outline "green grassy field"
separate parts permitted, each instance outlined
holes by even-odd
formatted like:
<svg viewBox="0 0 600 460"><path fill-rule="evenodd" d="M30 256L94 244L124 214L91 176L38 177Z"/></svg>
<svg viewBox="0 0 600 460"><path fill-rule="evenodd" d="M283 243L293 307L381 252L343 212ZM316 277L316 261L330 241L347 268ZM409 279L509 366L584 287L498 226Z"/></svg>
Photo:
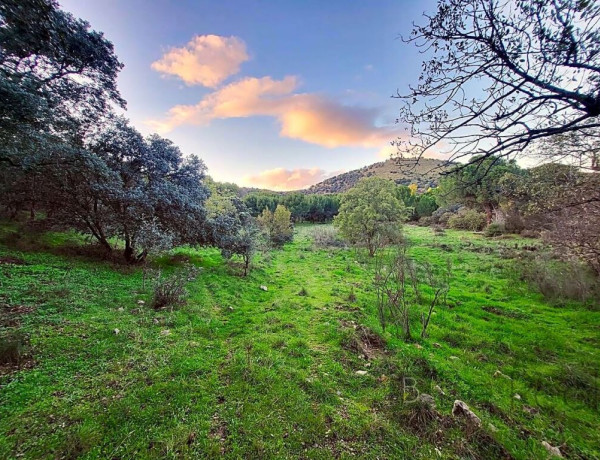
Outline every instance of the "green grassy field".
<svg viewBox="0 0 600 460"><path fill-rule="evenodd" d="M519 239L492 240L456 230L437 237L428 228L406 227L413 258L443 265L449 257L454 267L448 307L440 308L433 317L428 337L409 344L379 328L370 261L350 249L315 250L310 239L311 226L298 226L294 242L283 249L259 256L252 274L245 279L214 250L179 249L153 262L168 272L188 261L202 268L197 280L189 284L188 304L173 311L154 311L150 306L151 291L142 281L142 270L73 256L66 248L81 241L75 235L51 234L34 237L5 224L0 236L8 243L0 245L0 300L2 333L19 331L30 338L30 356L18 370L2 367L0 379L0 458L351 458L548 458L542 440L559 447L567 458L600 458L599 374L600 308L573 302L549 303L516 275L513 248L533 242ZM472 432L450 414L455 398L465 401L484 423L481 430ZM436 398L437 416L424 419L417 406L403 401L413 396L415 388ZM493 377L498 369L507 377Z"/></svg>

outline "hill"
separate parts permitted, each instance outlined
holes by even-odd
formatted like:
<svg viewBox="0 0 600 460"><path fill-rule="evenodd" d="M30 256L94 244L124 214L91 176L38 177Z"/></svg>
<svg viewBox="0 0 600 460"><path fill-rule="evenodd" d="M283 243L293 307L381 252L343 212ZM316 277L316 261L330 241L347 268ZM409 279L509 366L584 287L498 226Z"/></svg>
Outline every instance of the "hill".
<svg viewBox="0 0 600 460"><path fill-rule="evenodd" d="M427 158L423 158L417 162L415 159L407 159L393 158L385 161L372 164L368 166L332 177L310 187L302 192L320 194L344 192L353 187L361 178L374 176L392 180L398 184L404 185L417 184L419 191L424 191L431 187L436 187L441 173L449 168L449 164L442 160Z"/></svg>

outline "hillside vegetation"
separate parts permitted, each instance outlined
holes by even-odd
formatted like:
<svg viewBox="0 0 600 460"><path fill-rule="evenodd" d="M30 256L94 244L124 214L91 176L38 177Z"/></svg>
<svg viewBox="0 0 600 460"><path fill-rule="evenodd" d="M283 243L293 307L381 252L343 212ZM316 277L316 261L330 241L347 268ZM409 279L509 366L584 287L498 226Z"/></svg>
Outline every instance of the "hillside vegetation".
<svg viewBox="0 0 600 460"><path fill-rule="evenodd" d="M393 180L396 184L403 185L417 184L419 191L423 192L430 188L436 187L441 173L447 170L452 166L441 160L426 158L421 158L418 162L413 159L392 158L385 161L372 164L359 169L337 175L306 189L306 193L342 193L355 186L362 177L378 177Z"/></svg>
<svg viewBox="0 0 600 460"><path fill-rule="evenodd" d="M167 274L190 262L200 270L197 279L188 283L189 298L184 306L159 310L151 309L152 285L139 266L116 265L87 258L79 236L68 233L29 234L13 224L4 224L0 248L1 328L25 337L26 357L16 366L3 366L0 381L0 458L350 458L545 458L544 440L571 458L597 458L600 453L598 407L599 309L568 300L551 304L515 274L515 258L532 247L531 239L491 239L456 230L437 235L427 228L405 227L412 257L441 267L449 257L454 269L447 306L436 310L426 338L407 343L379 327L372 283L372 260L344 247L316 249L311 236L317 226L298 226L294 241L279 251L261 253L251 274L244 278L214 249L176 248L150 264ZM460 417L450 416L454 400L464 400L482 420L482 429L472 432ZM434 411L412 402L417 391L434 397Z"/></svg>

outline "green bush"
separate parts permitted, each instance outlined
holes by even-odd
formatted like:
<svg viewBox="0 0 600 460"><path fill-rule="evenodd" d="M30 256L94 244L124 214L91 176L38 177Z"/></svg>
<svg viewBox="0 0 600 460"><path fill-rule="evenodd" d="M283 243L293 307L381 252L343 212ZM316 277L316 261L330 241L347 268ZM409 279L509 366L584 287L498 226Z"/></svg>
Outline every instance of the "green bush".
<svg viewBox="0 0 600 460"><path fill-rule="evenodd" d="M455 229L459 229L475 231L480 231L486 226L486 215L473 209L465 209L467 210L462 210L457 214L451 216L448 220L448 227Z"/></svg>
<svg viewBox="0 0 600 460"><path fill-rule="evenodd" d="M505 233L506 230L504 225L500 223L494 222L487 226L485 230L485 236L488 237L494 237L499 236Z"/></svg>

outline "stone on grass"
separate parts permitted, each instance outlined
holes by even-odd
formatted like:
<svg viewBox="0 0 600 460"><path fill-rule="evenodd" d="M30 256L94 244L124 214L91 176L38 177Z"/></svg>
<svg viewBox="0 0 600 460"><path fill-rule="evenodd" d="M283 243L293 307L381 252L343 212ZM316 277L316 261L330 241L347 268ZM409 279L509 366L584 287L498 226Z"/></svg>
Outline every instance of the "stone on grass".
<svg viewBox="0 0 600 460"><path fill-rule="evenodd" d="M495 377L501 377L509 380L513 380L507 375L503 374L500 370L496 370L494 374L492 375Z"/></svg>
<svg viewBox="0 0 600 460"><path fill-rule="evenodd" d="M113 331L115 335L118 335L120 332L121 331L117 328L116 327Z"/></svg>
<svg viewBox="0 0 600 460"><path fill-rule="evenodd" d="M433 347L437 348L441 348L441 345L439 343L435 342L434 344L433 342Z"/></svg>
<svg viewBox="0 0 600 460"><path fill-rule="evenodd" d="M514 399L519 400L521 400L521 396L519 394L515 394L514 397Z"/></svg>
<svg viewBox="0 0 600 460"><path fill-rule="evenodd" d="M563 456L559 448L551 445L546 441L542 441L542 444L549 454L554 457L563 458Z"/></svg>
<svg viewBox="0 0 600 460"><path fill-rule="evenodd" d="M268 287L264 285L262 285L261 284L260 289L266 292L267 290L268 292Z"/></svg>
<svg viewBox="0 0 600 460"><path fill-rule="evenodd" d="M138 300L137 303L139 305L145 305L145 301L143 300Z"/></svg>
<svg viewBox="0 0 600 460"><path fill-rule="evenodd" d="M171 333L169 329L163 329L165 330L161 330L160 334L164 336L167 336L171 334L169 333Z"/></svg>
<svg viewBox="0 0 600 460"><path fill-rule="evenodd" d="M472 411L470 409L467 404L459 400L455 400L452 411L452 415L456 417L464 417L467 421L470 426L479 428L481 425L481 419Z"/></svg>
<svg viewBox="0 0 600 460"><path fill-rule="evenodd" d="M451 360L455 360L453 361L458 360L460 359L460 358L456 356L450 356L449 359Z"/></svg>
<svg viewBox="0 0 600 460"><path fill-rule="evenodd" d="M355 372L356 375L363 376L367 375L368 372L364 370L359 370Z"/></svg>

